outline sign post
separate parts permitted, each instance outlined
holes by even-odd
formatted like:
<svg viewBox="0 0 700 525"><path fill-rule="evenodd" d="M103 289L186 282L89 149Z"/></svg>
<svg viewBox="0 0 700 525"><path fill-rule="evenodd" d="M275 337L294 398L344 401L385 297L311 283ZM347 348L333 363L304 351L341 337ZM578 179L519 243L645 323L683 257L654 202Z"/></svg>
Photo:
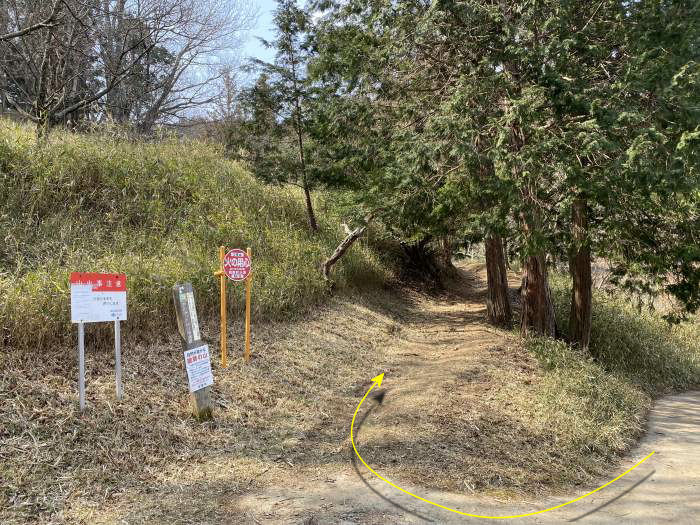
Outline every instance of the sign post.
<svg viewBox="0 0 700 525"><path fill-rule="evenodd" d="M226 288L226 276L224 269L225 247L220 245L219 252L220 269L213 275L220 277L220 334L221 356L221 364L222 368L227 368L227 327Z"/></svg>
<svg viewBox="0 0 700 525"><path fill-rule="evenodd" d="M251 251L249 247L246 252L240 249L233 249L228 251L223 258L222 266L223 274L231 280L235 282L246 281L246 294L245 299L246 303L245 324L245 343L244 358L247 363L250 359L250 305L251 283L252 276L251 271ZM224 303L224 299L222 299L222 319L224 319L223 307ZM225 329L222 323L222 334L225 334Z"/></svg>
<svg viewBox="0 0 700 525"><path fill-rule="evenodd" d="M201 339L192 285L189 283L177 284L173 287L173 295L176 311L178 329L182 339L185 364L188 380L191 404L193 415L200 421L212 419L213 415L213 406L211 398L211 386L213 382L213 377L208 347Z"/></svg>
<svg viewBox="0 0 700 525"><path fill-rule="evenodd" d="M246 279L246 303L245 326L245 349L244 358L246 362L250 362L250 320L251 298L252 274L251 272ZM251 249L247 247L247 255L250 262L251 259Z"/></svg>
<svg viewBox="0 0 700 525"><path fill-rule="evenodd" d="M116 394L118 400L121 400L123 396L122 377L121 362L121 346L120 323L119 319L114 321L115 345L115 372Z"/></svg>
<svg viewBox="0 0 700 525"><path fill-rule="evenodd" d="M79 358L79 402L81 413L85 408L85 363L84 340L84 323L80 322L78 326L78 336Z"/></svg>
<svg viewBox="0 0 700 525"><path fill-rule="evenodd" d="M115 332L115 370L116 394L118 399L122 399L120 321L127 319L126 285L126 274L106 274L73 272L70 276L71 298L71 322L78 325L79 379L79 402L81 411L85 410L85 360L84 337L84 324L94 322L114 322Z"/></svg>

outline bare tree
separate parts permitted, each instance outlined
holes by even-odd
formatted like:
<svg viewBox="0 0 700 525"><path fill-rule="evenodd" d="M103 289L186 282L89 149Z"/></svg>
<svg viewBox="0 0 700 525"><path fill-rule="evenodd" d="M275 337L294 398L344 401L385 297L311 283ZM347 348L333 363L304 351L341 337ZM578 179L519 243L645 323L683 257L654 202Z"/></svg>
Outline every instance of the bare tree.
<svg viewBox="0 0 700 525"><path fill-rule="evenodd" d="M90 105L103 97L118 85L145 54L147 49L134 56L129 55L129 51L141 48L147 40L147 34L129 42L129 47L124 49L116 74L109 78L104 77L104 64L100 64L95 44L97 21L102 14L93 1L73 0L62 0L55 9L61 14L60 23L52 23L0 43L0 69L3 74L2 96L7 106L37 124L38 136L43 137L51 126L77 118L88 110ZM8 16L17 28L27 19L52 18L54 8L37 1L8 0ZM53 9L51 13L47 13L47 8Z"/></svg>
<svg viewBox="0 0 700 525"><path fill-rule="evenodd" d="M140 78L133 74L130 82L123 82L105 102L105 111L117 120L134 122L141 131L149 132L157 122L173 120L197 107L208 106L216 101L218 94L215 84L227 73L230 55L240 45L240 38L253 19L254 12L244 0L141 0L135 7L125 0L103 0L105 4L110 4L109 16L104 19L105 27L100 32L103 61L111 66L106 69L106 77L118 74L118 65L123 51L129 44L129 39L125 37L135 23L125 21L158 18L159 24L149 24L158 28L152 35L153 46L138 71Z"/></svg>
<svg viewBox="0 0 700 525"><path fill-rule="evenodd" d="M52 27L60 23L59 19L61 10L63 6L63 0L53 0L49 14L45 18L37 20L30 15L35 13L30 13L24 25L17 25L20 21L17 19L12 20L5 11L0 8L0 22L3 32L0 32L0 42L2 41L20 37L41 29Z"/></svg>
<svg viewBox="0 0 700 525"><path fill-rule="evenodd" d="M0 66L3 74L2 97L5 105L37 123L40 135L52 123L66 116L68 112L59 117L57 113L75 104L77 98L85 98L87 81L86 74L90 67L90 33L81 26L85 24L79 17L87 17L88 13L75 11L64 1L46 5L36 1L7 0L6 15L8 25L18 28L25 27L14 32L13 37L0 41ZM30 22L37 19L45 21L35 24ZM72 13L79 13L75 18Z"/></svg>
<svg viewBox="0 0 700 525"><path fill-rule="evenodd" d="M215 95L210 85L222 74L217 65L223 63L229 48L237 43L237 37L251 21L253 13L244 0L55 0L48 4L39 0L4 0L5 8L0 11L1 30L6 37L0 41L0 98L3 104L37 124L39 136L43 136L55 124L75 122L83 118L98 119L108 115L118 121L134 123L141 131L149 132L157 122L175 118L197 106L210 103Z"/></svg>
<svg viewBox="0 0 700 525"><path fill-rule="evenodd" d="M240 88L235 70L232 66L224 66L221 70L221 76L218 83L218 88L211 106L209 116L213 121L221 123L226 123L239 116L241 110L239 106Z"/></svg>

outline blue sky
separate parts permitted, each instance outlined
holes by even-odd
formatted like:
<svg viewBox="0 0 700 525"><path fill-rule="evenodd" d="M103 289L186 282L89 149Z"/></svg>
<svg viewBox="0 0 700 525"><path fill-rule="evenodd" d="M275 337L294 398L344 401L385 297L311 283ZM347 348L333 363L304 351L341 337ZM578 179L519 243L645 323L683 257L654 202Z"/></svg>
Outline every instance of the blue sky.
<svg viewBox="0 0 700 525"><path fill-rule="evenodd" d="M274 50L265 48L255 37L260 37L270 41L273 37L273 21L272 23L273 12L276 6L276 0L256 0L255 3L258 9L259 14L256 26L250 31L248 39L244 46L243 53L242 52L245 61L248 57L252 57L267 61L272 61L274 57Z"/></svg>

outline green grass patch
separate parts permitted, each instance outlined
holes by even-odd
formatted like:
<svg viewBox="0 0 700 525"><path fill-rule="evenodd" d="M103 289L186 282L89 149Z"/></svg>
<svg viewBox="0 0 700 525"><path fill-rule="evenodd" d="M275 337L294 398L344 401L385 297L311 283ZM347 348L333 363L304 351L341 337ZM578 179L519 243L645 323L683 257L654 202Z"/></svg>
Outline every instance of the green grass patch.
<svg viewBox="0 0 700 525"><path fill-rule="evenodd" d="M128 275L129 320L124 327L131 335L152 338L175 329L171 289L176 282L192 281L202 318L218 312L218 284L212 274L218 263L217 246L252 248L254 264L253 315L258 318L289 317L322 300L327 291L318 266L343 237L338 210L318 196L317 205L325 211L319 218L321 233L309 234L301 194L293 188L269 187L254 179L242 167L226 159L218 146L194 141L168 140L156 143L136 142L106 137L53 132L48 145L37 146L32 128L0 120L0 273L0 345L20 349L45 348L66 343L73 336L69 321L69 272L74 271L123 272ZM339 288L374 285L387 279L387 269L367 244L360 243L336 266L334 275ZM233 309L239 312L243 302L243 286L232 288Z"/></svg>

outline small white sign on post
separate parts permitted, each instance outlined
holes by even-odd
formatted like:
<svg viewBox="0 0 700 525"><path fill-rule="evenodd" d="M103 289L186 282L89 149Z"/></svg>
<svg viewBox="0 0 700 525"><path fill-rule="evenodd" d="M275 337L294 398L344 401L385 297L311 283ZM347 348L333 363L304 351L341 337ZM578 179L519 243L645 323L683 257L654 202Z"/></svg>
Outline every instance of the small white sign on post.
<svg viewBox="0 0 700 525"><path fill-rule="evenodd" d="M212 385L214 383L208 346L206 344L184 351L185 360L190 392L192 393Z"/></svg>
<svg viewBox="0 0 700 525"><path fill-rule="evenodd" d="M81 412L85 407L85 369L84 346L84 324L94 322L113 322L115 333L115 375L117 398L122 399L121 362L121 347L120 322L127 319L126 283L126 274L107 274L74 272L70 274L71 297L71 322L78 324L79 376L79 396Z"/></svg>

